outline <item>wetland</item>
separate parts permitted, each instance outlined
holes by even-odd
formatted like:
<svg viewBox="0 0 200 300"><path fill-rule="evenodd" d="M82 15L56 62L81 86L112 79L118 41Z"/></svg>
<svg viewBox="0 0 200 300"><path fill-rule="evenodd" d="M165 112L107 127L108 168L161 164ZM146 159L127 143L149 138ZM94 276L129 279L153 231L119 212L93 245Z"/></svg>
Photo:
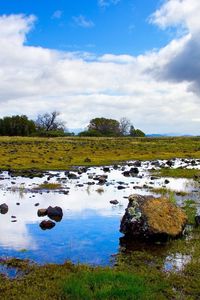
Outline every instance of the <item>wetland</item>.
<svg viewBox="0 0 200 300"><path fill-rule="evenodd" d="M199 228L195 226L195 216L200 215L200 160L196 152L198 139L177 139L177 143L183 142L181 152L177 157L173 156L176 146L175 139L170 140L171 144L171 151L166 140L152 140L144 139L144 151L141 150L142 139L133 140L135 154L129 153L130 160L121 159L124 147L121 139L100 139L98 144L97 140L80 138L79 143L77 138L64 141L64 148L69 147L72 154L71 163L75 160L78 151L82 152L80 160L83 164L74 164L63 166L55 165L51 168L46 167L39 151L44 150L43 140L30 139L30 152L35 146L40 149L34 152L37 156L28 169L20 167L28 152L28 138L17 142L25 149L22 153L13 150L18 147L9 137L10 149L9 147L10 158L5 155L5 161L1 166L0 183L0 204L7 205L8 211L0 214L0 264L1 282L0 289L4 296L13 299L49 299L52 292L50 286L54 285L53 299L103 299L120 299L121 291L124 291L124 299L158 299L198 299L199 285L198 277L199 267ZM143 241L126 241L120 230L120 223L128 203L128 198L131 194L144 195L152 195L156 197L166 197L184 210L188 218L185 235L179 239L170 240L166 243L147 243ZM60 207L63 213L59 220L52 219L47 213L41 216L38 212L51 207ZM54 153L56 158L60 155L61 148L61 141L56 138ZM159 157L155 159L155 154L152 148L157 141L162 149ZM41 228L41 222L50 220L54 225L51 229ZM93 166L94 159L92 155L94 146L97 152L102 154ZM5 162L11 159L13 154L14 167L5 168ZM53 139L44 140L44 143L49 143L53 148ZM117 154L110 153L116 143ZM48 158L49 162L48 167L56 162ZM146 153L146 146L149 142L149 154ZM146 156L150 156L152 152L152 159L142 159ZM42 296L40 292L42 286L45 292ZM124 139L124 145L128 144L129 139ZM3 138L3 148L5 152L5 138ZM24 295L20 297L21 290L25 291ZM127 280L132 282L132 286L127 284ZM195 155L189 157L189 151ZM112 160L107 157L113 154ZM62 159L58 164L64 164ZM103 160L110 163L103 164ZM84 153L89 146L89 151ZM44 281L40 280L44 276ZM17 154L18 158L14 159Z"/></svg>

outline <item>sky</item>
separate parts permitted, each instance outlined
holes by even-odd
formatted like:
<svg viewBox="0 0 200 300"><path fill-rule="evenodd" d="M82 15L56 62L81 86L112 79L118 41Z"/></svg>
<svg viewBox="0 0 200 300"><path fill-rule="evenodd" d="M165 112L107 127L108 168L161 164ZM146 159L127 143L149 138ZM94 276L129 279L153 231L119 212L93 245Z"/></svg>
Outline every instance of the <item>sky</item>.
<svg viewBox="0 0 200 300"><path fill-rule="evenodd" d="M29 117L35 119L37 115L47 112L60 111L60 117L69 129L85 128L91 119L97 117L113 118L119 120L123 117L128 118L136 128L140 128L146 133L170 133L199 135L200 113L200 23L199 15L200 7L200 0L71 0L34 0L0 0L0 117L8 115L25 114Z"/></svg>

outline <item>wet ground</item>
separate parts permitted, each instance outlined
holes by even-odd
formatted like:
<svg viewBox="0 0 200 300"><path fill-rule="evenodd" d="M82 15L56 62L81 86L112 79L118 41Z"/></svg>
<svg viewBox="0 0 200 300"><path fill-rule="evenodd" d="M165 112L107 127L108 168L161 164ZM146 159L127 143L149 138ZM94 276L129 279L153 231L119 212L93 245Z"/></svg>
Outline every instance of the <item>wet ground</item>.
<svg viewBox="0 0 200 300"><path fill-rule="evenodd" d="M4 203L8 204L8 212L0 215L0 257L4 259L9 257L26 258L42 264L47 263L63 263L66 259L76 263L88 263L94 265L110 265L113 261L113 255L119 253L121 233L119 232L120 222L128 202L128 196L133 193L145 195L154 193L153 188L165 188L175 191L174 196L178 204L182 205L186 199L194 199L200 213L199 191L199 183L190 179L159 178L151 175L150 170L156 170L163 166L174 168L180 167L187 168L200 168L200 160L177 160L162 161L130 162L120 166L77 168L72 172L46 172L43 177L28 178L19 176L15 177L11 172L1 172L0 177L0 204ZM48 217L37 217L38 210L49 206L60 206L63 211L63 217L61 221L56 223L55 227L50 230L42 230L39 225L43 219L47 221ZM181 257L177 252L176 256L167 256L165 267L168 270L175 268L180 270L189 258ZM54 190L41 189L40 184L59 183L62 187ZM4 273L8 272L1 267L0 272ZM118 204L109 203L113 200L118 200L113 202ZM187 192L182 196L181 192Z"/></svg>

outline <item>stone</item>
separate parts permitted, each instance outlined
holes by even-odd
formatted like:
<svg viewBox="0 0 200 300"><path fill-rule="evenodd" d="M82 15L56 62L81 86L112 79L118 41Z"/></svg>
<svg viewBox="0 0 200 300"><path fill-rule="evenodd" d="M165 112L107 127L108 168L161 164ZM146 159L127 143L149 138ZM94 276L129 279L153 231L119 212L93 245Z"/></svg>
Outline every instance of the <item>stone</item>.
<svg viewBox="0 0 200 300"><path fill-rule="evenodd" d="M89 162L87 163L91 162L91 159L87 157L87 158L84 159L84 162Z"/></svg>
<svg viewBox="0 0 200 300"><path fill-rule="evenodd" d="M49 220L43 220L39 225L43 231L44 230L51 229L56 225L53 221Z"/></svg>
<svg viewBox="0 0 200 300"><path fill-rule="evenodd" d="M105 172L109 172L110 170L110 168L108 167L103 167L103 171Z"/></svg>
<svg viewBox="0 0 200 300"><path fill-rule="evenodd" d="M119 201L117 200L111 200L110 203L114 205L120 204L119 203Z"/></svg>
<svg viewBox="0 0 200 300"><path fill-rule="evenodd" d="M6 214L8 211L8 205L4 203L0 205L0 213L2 214Z"/></svg>
<svg viewBox="0 0 200 300"><path fill-rule="evenodd" d="M50 205L47 209L47 216L51 219L57 222L60 222L62 220L63 214L62 208L57 206L55 207L51 207Z"/></svg>
<svg viewBox="0 0 200 300"><path fill-rule="evenodd" d="M130 171L124 171L122 174L126 177L130 177L131 175Z"/></svg>
<svg viewBox="0 0 200 300"><path fill-rule="evenodd" d="M130 169L130 173L133 175L137 174L136 175L139 173L139 169L137 167L133 167Z"/></svg>
<svg viewBox="0 0 200 300"><path fill-rule="evenodd" d="M120 185L116 188L119 190L125 189L127 187Z"/></svg>
<svg viewBox="0 0 200 300"><path fill-rule="evenodd" d="M37 215L40 217L48 215L47 214L47 209L38 209Z"/></svg>
<svg viewBox="0 0 200 300"><path fill-rule="evenodd" d="M141 161L136 161L132 164L136 167L141 167Z"/></svg>
<svg viewBox="0 0 200 300"><path fill-rule="evenodd" d="M69 179L78 179L78 177L75 173L69 172L68 175L67 175Z"/></svg>
<svg viewBox="0 0 200 300"><path fill-rule="evenodd" d="M185 212L167 199L165 198L155 198L152 196L143 196L134 194L129 196L129 203L127 207L124 215L121 222L120 229L121 232L124 233L127 238L135 239L150 240L152 241L157 240L166 240L169 238L175 238L183 234L183 231L187 222L187 218Z"/></svg>
<svg viewBox="0 0 200 300"><path fill-rule="evenodd" d="M170 167L172 167L174 164L175 163L171 160L169 160L165 163Z"/></svg>

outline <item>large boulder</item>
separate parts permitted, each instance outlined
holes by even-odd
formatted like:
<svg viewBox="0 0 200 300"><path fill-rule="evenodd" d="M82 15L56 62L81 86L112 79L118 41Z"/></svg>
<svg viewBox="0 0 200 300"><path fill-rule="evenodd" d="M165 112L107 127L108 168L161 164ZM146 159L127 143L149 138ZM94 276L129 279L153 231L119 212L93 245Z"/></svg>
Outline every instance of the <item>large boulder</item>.
<svg viewBox="0 0 200 300"><path fill-rule="evenodd" d="M168 199L164 198L155 198L152 196L143 196L134 194L129 196L129 203L124 215L121 221L120 231L125 234L125 237L133 239L165 240L169 238L174 238L179 236L182 234L187 221L187 218L183 210L172 203Z"/></svg>

